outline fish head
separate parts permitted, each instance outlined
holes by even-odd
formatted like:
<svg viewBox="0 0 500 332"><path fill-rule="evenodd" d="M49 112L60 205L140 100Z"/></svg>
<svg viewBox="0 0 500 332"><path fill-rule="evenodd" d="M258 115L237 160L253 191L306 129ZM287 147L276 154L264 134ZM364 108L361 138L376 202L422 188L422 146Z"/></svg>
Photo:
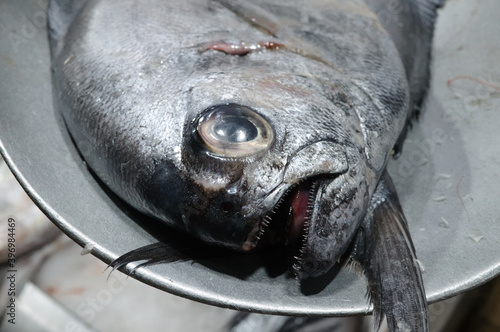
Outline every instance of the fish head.
<svg viewBox="0 0 500 332"><path fill-rule="evenodd" d="M171 159L159 163L149 191L148 201L155 202L158 213L170 216L176 226L207 242L243 251L278 243L290 247L290 252L295 258L294 270L302 278L322 274L329 270L348 247L357 230L369 200L371 182L376 181L376 175L366 161L362 128L354 106L367 107L368 103L354 86L340 76L338 72L328 74L329 80L322 80L320 74L310 72L326 70L320 64L312 65L306 72L291 68L279 69L237 66L237 62L230 70L201 73L195 73L186 81L182 109L186 110L183 120L184 125ZM214 52L213 57L221 57L220 52ZM254 60L254 64L270 62Z"/></svg>
<svg viewBox="0 0 500 332"><path fill-rule="evenodd" d="M324 40L323 35L302 32L285 38L275 37L269 29L257 29L240 15L228 14L226 7L211 1L212 13L207 17L204 6L182 6L165 2L149 11L147 6L137 7L131 0L126 6L116 6L116 2L89 2L54 50L55 79L60 93L64 118L73 138L90 166L106 185L136 209L185 231L206 242L244 251L276 243L287 245L295 259L294 269L301 279L324 273L338 261L353 239L404 120L392 110L405 108L380 105L384 100L393 103L398 93L405 95L405 75L393 57L381 57L388 52L396 56L397 50L374 44L361 45L350 34L331 50L327 45L336 45L333 38ZM357 52L345 53L346 44L351 45ZM110 14L115 18L111 30L108 20ZM380 59L376 61L354 61L358 58ZM206 17L194 25L193 17ZM82 142L94 148L87 152ZM348 60L355 55L352 65Z"/></svg>

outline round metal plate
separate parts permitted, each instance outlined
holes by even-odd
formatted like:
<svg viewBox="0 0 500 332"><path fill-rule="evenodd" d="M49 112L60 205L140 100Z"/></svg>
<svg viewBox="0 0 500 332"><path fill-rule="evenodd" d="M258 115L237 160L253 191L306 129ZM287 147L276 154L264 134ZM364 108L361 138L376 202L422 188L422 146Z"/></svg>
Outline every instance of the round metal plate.
<svg viewBox="0 0 500 332"><path fill-rule="evenodd" d="M423 276L429 301L435 301L448 297L480 284L500 273L500 206L498 202L500 147L495 141L500 121L500 94L498 89L466 78L457 79L448 85L447 80L459 75L467 75L498 86L500 81L500 70L497 61L500 56L500 48L495 39L500 31L500 22L495 16L500 7L496 0L477 2L458 0L449 3L441 12L434 46L433 79L428 100L419 122L411 131L402 156L390 164L390 171L399 191L403 207L408 218L417 253L425 269ZM127 210L117 206L111 196L106 194L87 169L71 142L60 116L54 111L46 27L46 1L5 0L0 3L0 150L13 172L34 201L61 229L82 246L88 245L94 255L107 262L133 249L155 242L155 238L137 224ZM296 280L286 275L270 275L264 268L253 268L239 274L238 269L245 269L247 262L239 257L220 261L222 268L215 268L207 262L185 261L139 269L135 277L159 289L200 301L226 307L270 313L312 315L340 315L364 313L370 310L366 296L366 283L362 276L348 269L342 269L331 283L306 295Z"/></svg>

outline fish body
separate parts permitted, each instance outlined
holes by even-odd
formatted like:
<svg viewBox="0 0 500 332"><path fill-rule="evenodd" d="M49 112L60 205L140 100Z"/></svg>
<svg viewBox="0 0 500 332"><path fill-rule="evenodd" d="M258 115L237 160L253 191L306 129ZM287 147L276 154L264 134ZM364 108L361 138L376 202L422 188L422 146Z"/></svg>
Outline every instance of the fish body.
<svg viewBox="0 0 500 332"><path fill-rule="evenodd" d="M353 246L352 258L361 263L366 272L378 317L385 313L392 322L391 330L426 331L427 327L425 295L411 239L393 187L385 168L394 148L400 149L408 122L422 101L428 83L430 50L437 3L431 0L393 1L380 0L250 1L206 0L163 1L156 0L52 0L49 7L50 35L56 99L72 137L89 166L108 187L137 210L209 243L243 251L278 243L288 248L294 258L293 270L300 279L324 275ZM399 274L406 280L385 282L381 277ZM414 291L406 293L409 284Z"/></svg>

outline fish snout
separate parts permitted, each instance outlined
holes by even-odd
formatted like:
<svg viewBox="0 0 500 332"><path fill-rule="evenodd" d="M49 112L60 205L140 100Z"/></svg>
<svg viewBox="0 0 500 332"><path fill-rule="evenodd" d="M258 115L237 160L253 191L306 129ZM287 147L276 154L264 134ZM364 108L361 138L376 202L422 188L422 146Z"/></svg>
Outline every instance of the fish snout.
<svg viewBox="0 0 500 332"><path fill-rule="evenodd" d="M318 141L301 149L289 159L284 174L283 182L289 184L300 182L306 179L321 175L331 175L345 173L349 168L345 148L339 144L329 141Z"/></svg>

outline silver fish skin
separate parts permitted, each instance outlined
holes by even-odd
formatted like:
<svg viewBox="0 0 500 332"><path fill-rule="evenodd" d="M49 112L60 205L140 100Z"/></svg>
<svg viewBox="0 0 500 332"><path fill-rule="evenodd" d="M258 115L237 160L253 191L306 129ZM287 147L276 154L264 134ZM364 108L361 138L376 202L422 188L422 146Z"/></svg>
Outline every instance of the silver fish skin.
<svg viewBox="0 0 500 332"><path fill-rule="evenodd" d="M53 40L54 73L62 111L69 130L91 168L113 191L137 209L211 242L236 248L248 247L264 216L270 215L285 192L304 179L325 175L326 179L318 184L317 204L311 221L310 238L320 227L328 249L342 247L349 243L362 218L387 160L409 111L408 85L400 57L391 39L364 2L343 1L302 6L300 2L280 8L264 2L252 3L251 9L265 11L276 23L273 32L249 24L244 8L228 8L227 3L214 1L126 1L88 1L61 40ZM240 158L213 155L199 141L195 127L200 114L214 106L230 103L250 107L273 126L274 138L271 146L258 154ZM250 44L272 41L286 45L284 50L258 50L243 56L235 56L205 47L222 41L229 45ZM229 201L234 205L230 214L221 207ZM343 230L341 237L335 236L327 227Z"/></svg>
<svg viewBox="0 0 500 332"><path fill-rule="evenodd" d="M395 145L400 146L404 137L406 125L422 101L428 84L430 47L438 2L431 0L361 0L263 1L190 0L176 1L146 0L51 0L49 10L50 34L56 99L72 137L89 166L108 187L130 205L142 212L209 243L246 251L274 242L282 242L297 254L293 269L302 280L324 274L354 245L353 258L361 263L367 274L378 325L383 314L387 315L391 331L427 331L425 293L405 219L385 167ZM382 257L402 261L399 267ZM397 281L398 272L407 279ZM408 282L414 291L406 292Z"/></svg>

